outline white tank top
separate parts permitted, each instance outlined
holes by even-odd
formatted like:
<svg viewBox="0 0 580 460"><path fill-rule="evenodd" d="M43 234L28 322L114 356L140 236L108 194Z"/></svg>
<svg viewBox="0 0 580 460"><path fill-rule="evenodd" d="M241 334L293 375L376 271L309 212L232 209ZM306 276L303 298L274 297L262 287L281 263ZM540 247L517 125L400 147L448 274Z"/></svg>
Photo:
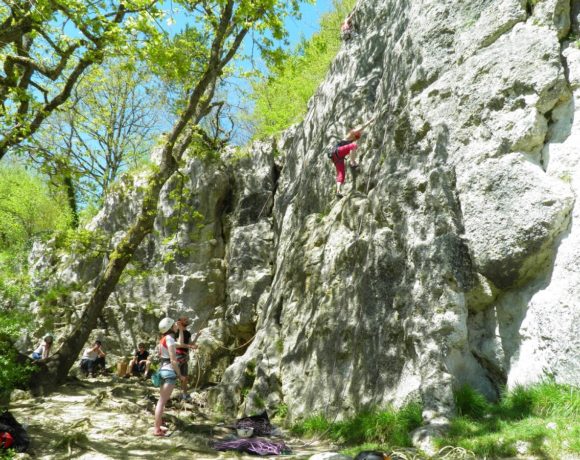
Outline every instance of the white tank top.
<svg viewBox="0 0 580 460"><path fill-rule="evenodd" d="M176 343L174 338L170 335L165 335L165 342L166 346L160 345L160 355L162 359L170 359L169 348L173 346L174 348ZM162 363L161 369L165 369L174 370L172 365L170 362Z"/></svg>
<svg viewBox="0 0 580 460"><path fill-rule="evenodd" d="M37 353L42 356L44 352L45 347L45 343L44 342L40 344L36 350L34 350L34 353Z"/></svg>

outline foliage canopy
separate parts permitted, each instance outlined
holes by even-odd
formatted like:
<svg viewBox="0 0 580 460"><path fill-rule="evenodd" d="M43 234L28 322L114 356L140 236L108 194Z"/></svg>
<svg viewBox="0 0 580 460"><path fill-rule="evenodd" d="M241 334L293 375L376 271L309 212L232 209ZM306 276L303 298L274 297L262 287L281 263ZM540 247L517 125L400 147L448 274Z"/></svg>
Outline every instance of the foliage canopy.
<svg viewBox="0 0 580 460"><path fill-rule="evenodd" d="M306 111L308 102L324 78L332 61L338 52L341 42L339 31L341 22L354 5L355 0L339 0L335 5L334 10L323 16L320 23L320 31L308 40L303 40L282 62L269 65L268 77L259 80L253 84L254 113L251 117L255 125L255 137L260 138L276 134L284 130L301 120Z"/></svg>
<svg viewBox="0 0 580 460"><path fill-rule="evenodd" d="M50 234L54 231L65 230L71 221L65 197L50 187L42 177L29 171L18 165L9 163L0 164L0 195L2 199L0 203L0 251L17 251L28 244L35 238Z"/></svg>
<svg viewBox="0 0 580 460"><path fill-rule="evenodd" d="M46 118L67 100L79 79L91 65L101 63L109 55L132 55L140 41L157 32L154 26L156 20L161 14L156 6L157 0L122 0L88 2L81 0L3 0L0 5L0 159L10 150L37 131Z"/></svg>

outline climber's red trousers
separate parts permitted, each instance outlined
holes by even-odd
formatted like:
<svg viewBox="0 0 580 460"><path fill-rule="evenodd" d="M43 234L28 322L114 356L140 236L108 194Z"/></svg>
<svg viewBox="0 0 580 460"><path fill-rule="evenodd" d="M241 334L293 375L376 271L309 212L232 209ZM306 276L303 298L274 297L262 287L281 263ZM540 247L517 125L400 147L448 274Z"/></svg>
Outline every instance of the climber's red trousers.
<svg viewBox="0 0 580 460"><path fill-rule="evenodd" d="M345 162L344 158L349 155L352 150L356 148L356 143L352 143L338 147L338 155L335 155L339 158L334 159L334 164L337 172L336 181L338 183L344 183L345 177Z"/></svg>

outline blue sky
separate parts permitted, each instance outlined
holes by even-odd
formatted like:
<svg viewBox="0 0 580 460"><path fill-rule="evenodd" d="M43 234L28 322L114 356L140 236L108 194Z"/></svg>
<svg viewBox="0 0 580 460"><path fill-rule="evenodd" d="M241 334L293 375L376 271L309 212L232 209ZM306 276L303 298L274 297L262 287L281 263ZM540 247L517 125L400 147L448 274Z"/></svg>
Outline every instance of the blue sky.
<svg viewBox="0 0 580 460"><path fill-rule="evenodd" d="M290 35L289 38L291 46L299 42L302 37L308 38L314 33L319 30L319 22L321 15L333 9L333 4L332 0L318 0L313 4L302 3L300 10L302 14L301 19L290 18L286 20L286 26ZM174 25L166 24L167 30L171 33L171 28L174 32L183 28L184 24L183 16L179 12L179 8L173 6L173 2L165 0L165 8L168 12L175 8L174 13L171 17Z"/></svg>
<svg viewBox="0 0 580 460"><path fill-rule="evenodd" d="M286 21L286 25L290 34L290 41L292 46L299 42L302 37L309 38L311 35L319 30L320 17L325 13L333 9L333 5L332 0L318 0L314 5L304 4L301 6L302 18L299 20L291 18Z"/></svg>
<svg viewBox="0 0 580 460"><path fill-rule="evenodd" d="M303 39L308 39L320 29L320 20L322 15L334 9L333 0L318 0L313 4L302 4L301 9L302 14L300 19L292 18L288 18L285 23L287 29L289 34L288 39L290 49L293 49ZM243 107L247 110L251 109L252 102L236 91L232 91L227 98L233 105ZM249 140L251 133L238 128L232 140L233 143L241 145L245 143ZM233 78L229 81L246 91L250 90L250 85L248 81L243 79ZM261 60L255 56L251 65L248 61L243 66L253 66L261 67ZM245 45L247 55L252 53L248 50L251 46L251 41L247 39Z"/></svg>

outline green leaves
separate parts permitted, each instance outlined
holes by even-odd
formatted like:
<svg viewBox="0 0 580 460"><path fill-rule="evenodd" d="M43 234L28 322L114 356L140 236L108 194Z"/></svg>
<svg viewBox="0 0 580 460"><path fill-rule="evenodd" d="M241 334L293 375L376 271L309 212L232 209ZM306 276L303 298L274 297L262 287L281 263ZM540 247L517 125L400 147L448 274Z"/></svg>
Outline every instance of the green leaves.
<svg viewBox="0 0 580 460"><path fill-rule="evenodd" d="M65 199L62 195L53 193L45 182L39 176L32 174L19 166L8 164L0 166L0 195L2 199L0 206L0 250L14 250L28 244L33 238L48 235L55 230L63 230L69 225L70 216Z"/></svg>
<svg viewBox="0 0 580 460"><path fill-rule="evenodd" d="M17 312L0 307L0 397L4 396L14 388L23 383L29 376L32 370L31 366L20 364L17 363L17 352L11 342L18 337L22 330L30 321L29 315L25 315Z"/></svg>
<svg viewBox="0 0 580 460"><path fill-rule="evenodd" d="M184 31L172 37L166 36L159 36L145 45L143 52L148 61L152 71L166 82L189 86L192 79L198 78L209 56L209 50L206 45L208 36L196 28L186 27Z"/></svg>
<svg viewBox="0 0 580 460"><path fill-rule="evenodd" d="M410 432L422 424L421 407L418 403L410 403L398 410L389 407L381 410L371 410L362 412L350 418L340 421L330 421L321 415L315 415L292 427L292 432L300 436L309 435L318 435L346 445L354 445L364 443L379 443L384 446L394 447L411 446Z"/></svg>
<svg viewBox="0 0 580 460"><path fill-rule="evenodd" d="M89 66L102 63L106 55L132 55L138 47L139 40L145 41L149 35L159 33L154 25L156 17L160 14L156 8L156 0L147 2L133 1L125 6L120 0L89 2L77 0L15 0L10 8L0 8L0 21L5 27L0 32L0 159L11 148L18 145L36 131L48 116L68 99L74 86ZM137 16L135 20L126 22L126 17Z"/></svg>
<svg viewBox="0 0 580 460"><path fill-rule="evenodd" d="M34 136L32 142L26 144L22 149L36 160L56 183L65 184L82 205L90 203L100 203L120 174L131 167L137 167L145 162L152 148L154 139L167 125L168 115L162 112L166 100L163 90L147 69L137 63L115 59L102 66L94 67L82 78L66 103L50 117Z"/></svg>
<svg viewBox="0 0 580 460"><path fill-rule="evenodd" d="M256 128L255 137L260 138L276 134L286 129L301 120L306 111L308 101L314 94L317 88L324 78L330 64L338 51L341 44L339 34L341 21L354 4L354 0L344 0L337 5L336 10L324 16L321 21L321 30L310 39L301 43L290 55L286 56L276 51L270 51L269 70L269 77L256 81L253 86L254 90L255 109L253 117Z"/></svg>
<svg viewBox="0 0 580 460"><path fill-rule="evenodd" d="M458 416L452 420L450 430L443 439L437 440L437 446L453 446L473 452L476 458L500 458L517 455L517 446L523 443L529 446L527 455L533 455L543 458L562 458L571 453L576 454L580 452L580 445L577 441L579 428L578 423L578 416L580 412L580 394L575 386L561 385L549 380L529 387L518 386L503 394L501 400L495 404L487 402L482 394L466 386L462 387L455 392Z"/></svg>

